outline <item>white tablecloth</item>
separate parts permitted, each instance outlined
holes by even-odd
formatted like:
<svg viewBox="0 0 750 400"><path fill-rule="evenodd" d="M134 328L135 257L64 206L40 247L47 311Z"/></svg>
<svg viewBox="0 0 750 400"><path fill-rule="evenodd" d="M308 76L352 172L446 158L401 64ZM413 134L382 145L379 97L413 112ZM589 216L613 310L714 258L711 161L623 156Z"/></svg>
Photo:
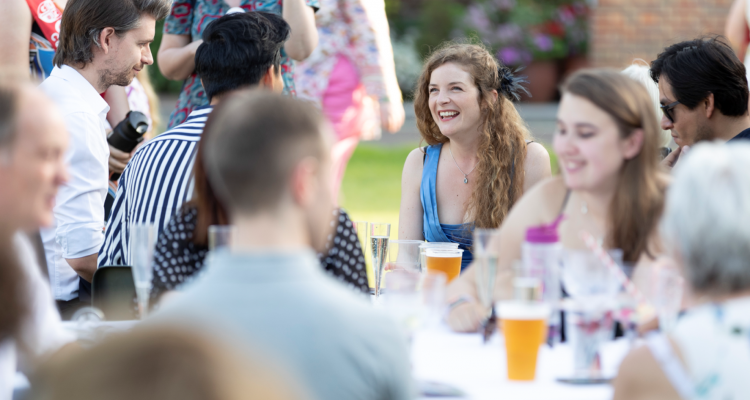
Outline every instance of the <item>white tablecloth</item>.
<svg viewBox="0 0 750 400"><path fill-rule="evenodd" d="M484 399L523 400L566 400L607 400L612 398L613 390L609 384L593 385L574 385L558 383L555 379L560 376L572 374L573 368L573 355L571 347L564 345L558 345L551 349L547 345L541 347L537 365L536 381L530 382L512 382L507 379L503 336L495 335L488 344L484 346L480 334L458 334L450 332L445 328L437 328L427 331L420 331L415 334L412 344L412 361L415 378L419 380L440 382L454 386L464 391L469 399L480 400ZM603 345L602 353L602 369L606 376L614 376L621 361L629 349L629 343L623 339Z"/></svg>

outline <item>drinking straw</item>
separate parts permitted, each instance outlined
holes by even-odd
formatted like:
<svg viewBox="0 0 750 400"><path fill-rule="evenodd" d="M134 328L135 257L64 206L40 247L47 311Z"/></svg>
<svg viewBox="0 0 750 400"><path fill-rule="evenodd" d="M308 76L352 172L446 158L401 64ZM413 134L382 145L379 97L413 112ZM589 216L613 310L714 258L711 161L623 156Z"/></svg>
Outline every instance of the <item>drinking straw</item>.
<svg viewBox="0 0 750 400"><path fill-rule="evenodd" d="M581 231L581 236L587 246L599 259L617 278L626 290L628 294L635 298L639 304L643 304L647 303L644 296L640 292L633 283L618 266L612 258L595 239L591 234L585 231Z"/></svg>

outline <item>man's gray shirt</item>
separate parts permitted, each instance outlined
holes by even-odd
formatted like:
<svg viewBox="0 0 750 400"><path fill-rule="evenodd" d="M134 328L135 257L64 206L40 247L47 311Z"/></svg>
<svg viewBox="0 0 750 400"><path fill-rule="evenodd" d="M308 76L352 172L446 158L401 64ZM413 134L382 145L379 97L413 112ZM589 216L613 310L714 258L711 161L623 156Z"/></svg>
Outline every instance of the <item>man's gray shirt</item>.
<svg viewBox="0 0 750 400"><path fill-rule="evenodd" d="M355 294L324 274L313 251L296 253L218 254L211 256L206 272L151 318L153 322L176 322L197 328L204 327L209 332L218 325L228 326L243 343L268 353L279 363L299 379L315 398L321 400L404 400L413 398L407 346L395 323L385 315L376 310L360 295Z"/></svg>

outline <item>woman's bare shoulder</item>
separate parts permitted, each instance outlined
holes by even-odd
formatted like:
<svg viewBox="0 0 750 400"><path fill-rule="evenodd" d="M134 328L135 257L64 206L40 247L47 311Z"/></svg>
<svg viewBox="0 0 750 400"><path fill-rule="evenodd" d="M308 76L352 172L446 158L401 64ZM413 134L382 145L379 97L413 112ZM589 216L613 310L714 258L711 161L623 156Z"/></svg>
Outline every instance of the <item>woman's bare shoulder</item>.
<svg viewBox="0 0 750 400"><path fill-rule="evenodd" d="M524 194L522 200L527 199L524 201L552 206L562 202L568 190L562 177L558 176L551 176L541 181Z"/></svg>
<svg viewBox="0 0 750 400"><path fill-rule="evenodd" d="M425 153L423 148L419 147L411 151L406 158L402 174L402 181L410 180L409 181L417 179L421 180L421 177L423 168Z"/></svg>
<svg viewBox="0 0 750 400"><path fill-rule="evenodd" d="M644 398L655 399L680 399L679 395L671 384L649 348L645 346L641 346L632 350L623 360L613 385L615 390L614 400L627 399L640 399ZM679 351L670 339L674 351L679 355Z"/></svg>
<svg viewBox="0 0 750 400"><path fill-rule="evenodd" d="M551 177L541 181L527 192L519 199L509 213L508 220L525 227L535 224L550 222L556 218L559 212L567 192L567 189L561 177Z"/></svg>
<svg viewBox="0 0 750 400"><path fill-rule="evenodd" d="M526 149L526 155L527 159L534 161L539 161L545 159L549 162L549 153L545 147L541 144L537 142L532 142L527 144Z"/></svg>

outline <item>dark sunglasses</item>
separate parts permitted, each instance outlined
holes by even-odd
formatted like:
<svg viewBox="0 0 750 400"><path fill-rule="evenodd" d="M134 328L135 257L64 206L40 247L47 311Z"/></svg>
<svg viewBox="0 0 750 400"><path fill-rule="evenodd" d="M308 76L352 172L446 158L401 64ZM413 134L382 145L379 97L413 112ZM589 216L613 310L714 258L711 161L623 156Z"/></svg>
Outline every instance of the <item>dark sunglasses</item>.
<svg viewBox="0 0 750 400"><path fill-rule="evenodd" d="M678 101L676 101L672 103L667 105L661 105L660 107L666 117L673 123L675 123L673 112L674 107L681 103Z"/></svg>

